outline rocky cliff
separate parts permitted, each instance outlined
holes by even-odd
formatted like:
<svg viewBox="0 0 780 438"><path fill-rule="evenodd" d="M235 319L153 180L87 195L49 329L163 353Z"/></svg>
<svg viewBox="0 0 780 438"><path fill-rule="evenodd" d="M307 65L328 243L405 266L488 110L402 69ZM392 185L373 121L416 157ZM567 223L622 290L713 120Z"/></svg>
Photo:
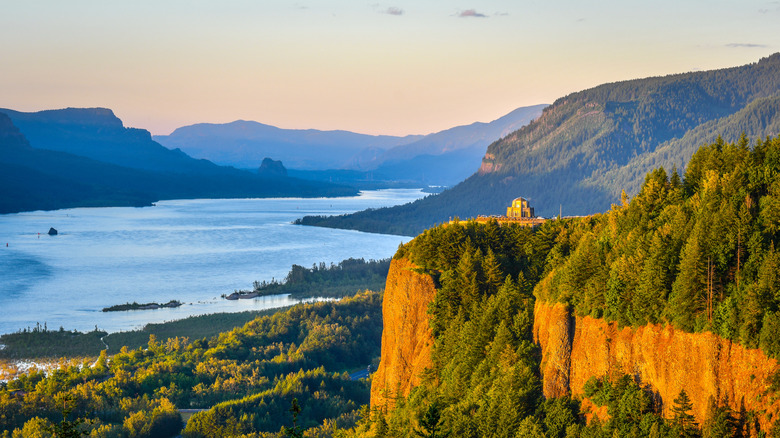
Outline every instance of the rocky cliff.
<svg viewBox="0 0 780 438"><path fill-rule="evenodd" d="M668 418L672 416L673 401L684 388L694 403L694 414L700 425L705 420L708 401L712 398L731 407L735 412L752 411L759 413L758 419L762 430L770 430L773 421L780 416L780 399L768 393L770 377L779 370L778 362L757 349L749 349L711 333L686 333L668 325L648 325L637 328L623 327L596 318L575 316L565 305L548 303L538 300L535 305L533 335L542 352L541 371L543 382L543 392L546 397L583 396L583 386L592 377L629 374L652 391L664 415ZM387 411L392 409L397 397L406 397L412 389L421 382L421 375L431 364L431 355L434 342L429 323L428 306L436 295L435 283L429 275L420 273L408 259L395 259L391 264L386 285L383 306L384 330L382 336L381 363L372 380L371 407ZM606 409L594 406L585 398L583 406L591 406L591 411L602 417L606 416Z"/></svg>
<svg viewBox="0 0 780 438"><path fill-rule="evenodd" d="M415 264L405 259L394 259L391 264L386 283L383 302L383 330L381 344L381 362L372 379L370 407L386 410L392 409L396 396L404 397L408 395L411 389L420 383L422 372L431 365L431 352L433 344L433 337L428 322L428 306L436 294L435 284L429 275L415 272Z"/></svg>
<svg viewBox="0 0 780 438"><path fill-rule="evenodd" d="M555 397L568 394L582 395L585 382L593 376L601 377L610 373L629 374L650 387L661 402L664 415L669 417L673 401L683 388L694 402L694 414L700 424L704 420L709 396L728 404L737 412L742 409L768 412L759 419L764 430L780 410L780 403L764 393L768 388L768 378L778 367L778 362L756 349L747 349L711 333L688 333L676 330L669 325L648 325L635 329L628 327L618 328L616 324L593 318L575 316L562 304L552 304L536 301L534 322L534 340L542 349L543 390L546 397Z"/></svg>

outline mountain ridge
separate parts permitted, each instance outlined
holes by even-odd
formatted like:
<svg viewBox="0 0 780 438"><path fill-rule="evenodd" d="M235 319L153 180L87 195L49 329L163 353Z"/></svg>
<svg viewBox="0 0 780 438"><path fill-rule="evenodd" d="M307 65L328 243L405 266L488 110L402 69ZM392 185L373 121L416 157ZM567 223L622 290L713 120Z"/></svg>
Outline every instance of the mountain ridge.
<svg viewBox="0 0 780 438"><path fill-rule="evenodd" d="M377 163L373 163L373 169L383 164L406 160L421 155L440 155L450 152L477 147L485 147L492 142L525 125L540 115L547 104L540 104L526 107L520 107L501 117L490 122L476 122L466 125L461 125L426 135L422 138L413 142L395 147L386 151Z"/></svg>
<svg viewBox="0 0 780 438"><path fill-rule="evenodd" d="M157 135L153 138L168 147L177 147L200 158L206 158L219 163L245 168L257 168L265 156L286 162L288 167L304 169L332 168L348 160L365 148L371 147L383 150L403 143L410 142L423 136L410 136L402 137L366 135L343 130L324 131L313 129L284 129L254 121L239 120L224 124L210 123L200 123L177 128L168 136ZM317 160L306 157L306 150L323 149L319 157L324 164L317 165Z"/></svg>
<svg viewBox="0 0 780 438"><path fill-rule="evenodd" d="M647 174L639 194L601 214L551 220L532 228L511 220L457 221L431 228L400 247L393 259L384 297L382 359L372 382L371 409L378 413L367 422L372 431L391 430L397 437L412 434L417 425L452 436L660 436L751 437L774 436L780 431L780 341L777 336L780 325L780 253L776 248L780 233L780 136L750 143L745 136L731 144L720 140L703 146L692 156L684 175L657 169Z"/></svg>
<svg viewBox="0 0 780 438"><path fill-rule="evenodd" d="M260 174L216 165L206 160L196 160L177 150L170 150L152 141L148 131L124 127L109 109L71 109L26 113L10 110L0 110L0 182L0 213L80 207L111 206L147 206L160 199L197 198L354 196L358 190L349 187L326 183L307 181L282 175Z"/></svg>
<svg viewBox="0 0 780 438"><path fill-rule="evenodd" d="M154 139L169 147L177 147L195 156L243 168L258 167L265 156L285 162L288 168L298 171L330 171L346 170L372 173L393 181L414 181L427 184L451 185L460 181L472 172L461 163L478 163L489 143L537 118L545 104L519 108L491 122L479 122L454 127L426 135L392 136L372 136L340 130L328 131L279 128L257 122L240 120L224 124L204 123L178 128L169 136L155 136Z"/></svg>
<svg viewBox="0 0 780 438"><path fill-rule="evenodd" d="M740 135L726 128L740 126L751 139L775 135L780 124L780 114L774 105L780 95L780 52L748 65L701 72L684 73L610 83L559 98L531 123L488 146L480 166L474 168L475 173L456 186L436 196L389 209L360 212L342 217L301 219L304 224L378 232L389 230L407 235L415 235L434 224L445 222L454 216L463 218L503 213L511 200L519 196L529 199L541 216L581 215L604 211L619 200L624 188L630 196L640 187L643 175L656 166L683 168L693 151L721 130L733 136L725 141L736 141Z"/></svg>

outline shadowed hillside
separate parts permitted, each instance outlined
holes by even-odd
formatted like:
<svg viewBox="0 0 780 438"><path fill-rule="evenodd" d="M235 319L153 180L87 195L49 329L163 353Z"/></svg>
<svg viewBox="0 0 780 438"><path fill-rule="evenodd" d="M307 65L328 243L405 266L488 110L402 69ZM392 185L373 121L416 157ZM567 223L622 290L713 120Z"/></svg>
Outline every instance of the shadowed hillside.
<svg viewBox="0 0 780 438"><path fill-rule="evenodd" d="M754 64L712 71L688 73L606 84L561 98L545 109L541 117L489 146L478 172L452 189L412 204L335 218L304 218L301 222L306 224L380 232L390 230L408 235L415 235L433 224L445 221L454 216L469 217L479 214L501 214L512 199L521 196L530 199L540 216L556 216L562 205L563 215L580 215L603 211L619 199L622 189L633 195L638 189L644 174L656 166L683 168L696 147L715 140L720 133L726 141L736 141L743 131L751 139L777 134L780 123L777 104L780 97L780 54L775 54Z"/></svg>
<svg viewBox="0 0 780 438"><path fill-rule="evenodd" d="M108 109L68 109L27 113L0 109L0 213L92 206L144 206L161 199L206 198L348 196L358 193L355 189L322 182L307 181L280 175L260 174L217 165L205 160L196 160L179 151L169 150L153 141L147 131L127 128Z"/></svg>

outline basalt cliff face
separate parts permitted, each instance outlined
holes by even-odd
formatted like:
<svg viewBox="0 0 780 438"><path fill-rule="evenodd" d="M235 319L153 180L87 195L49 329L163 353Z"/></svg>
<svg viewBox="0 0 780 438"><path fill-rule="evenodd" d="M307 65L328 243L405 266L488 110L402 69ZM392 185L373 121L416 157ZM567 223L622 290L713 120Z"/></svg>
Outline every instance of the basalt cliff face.
<svg viewBox="0 0 780 438"><path fill-rule="evenodd" d="M431 366L431 354L433 343L433 337L428 321L428 306L436 294L435 286L432 278L426 274L421 274L414 271L415 265L406 259L394 259L391 264L386 283L383 302L383 322L384 326L381 343L381 362L372 379L370 407L386 410L393 409L395 397L406 397L411 389L420 383L422 371Z"/></svg>
<svg viewBox="0 0 780 438"><path fill-rule="evenodd" d="M748 349L711 333L687 333L666 325L649 325L638 328L618 328L616 324L595 318L574 316L565 305L537 301L534 311L534 340L542 350L541 372L543 379L543 391L546 398L566 395L583 396L583 387L590 377L602 377L611 373L631 375L652 390L666 417L671 417L672 402L684 388L694 402L694 414L699 424L704 421L709 397L727 404L737 413L742 409L766 413L757 418L765 431L780 414L780 402L767 395L768 379L778 368L778 362L757 349ZM391 264L385 291L383 306L384 331L382 336L381 363L372 380L371 407L387 411L392 409L396 398L405 397L421 380L422 373L431 366L431 354L434 341L429 324L428 306L436 294L435 284L430 276L416 272L414 264L406 259L395 259ZM606 414L605 409L592 408L600 417Z"/></svg>
<svg viewBox="0 0 780 438"><path fill-rule="evenodd" d="M534 312L534 340L542 349L541 371L543 378L543 389L545 397L555 397L569 394L582 396L584 383L591 377L601 377L610 373L630 374L650 388L660 402L665 416L670 418L672 402L683 388L694 402L694 414L699 424L705 419L708 397L727 403L737 412L743 407L748 411L767 411L759 420L765 430L780 411L780 402L775 402L765 393L768 388L767 378L777 369L777 361L768 357L759 349L747 349L711 333L688 333L677 330L669 325L647 325L635 329L628 327L618 328L616 324L593 318L575 316L562 304L551 304L537 301Z"/></svg>

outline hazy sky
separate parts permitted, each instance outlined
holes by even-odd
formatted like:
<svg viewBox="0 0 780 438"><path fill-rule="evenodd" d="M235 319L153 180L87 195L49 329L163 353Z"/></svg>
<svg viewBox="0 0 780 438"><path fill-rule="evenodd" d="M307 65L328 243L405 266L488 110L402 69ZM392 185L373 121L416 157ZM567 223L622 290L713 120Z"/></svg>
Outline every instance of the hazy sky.
<svg viewBox="0 0 780 438"><path fill-rule="evenodd" d="M616 80L743 65L780 51L780 1L735 0L620 0L598 1L518 0L509 1L431 0L377 2L356 0L328 1L67 0L0 0L0 106L25 111L70 107L109 107L129 126L145 128L156 134L166 134L180 126L201 122L222 123L244 118L287 128L343 129L372 134L422 134L476 121L491 121L518 107L550 102L569 93Z"/></svg>

